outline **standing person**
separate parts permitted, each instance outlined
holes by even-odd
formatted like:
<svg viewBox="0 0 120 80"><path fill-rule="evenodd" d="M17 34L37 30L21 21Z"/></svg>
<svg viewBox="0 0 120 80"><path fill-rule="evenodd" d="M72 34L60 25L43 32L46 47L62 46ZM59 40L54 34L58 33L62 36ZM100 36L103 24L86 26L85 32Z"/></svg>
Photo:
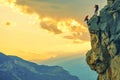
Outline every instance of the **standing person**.
<svg viewBox="0 0 120 80"><path fill-rule="evenodd" d="M85 21L88 23L89 17L89 15L87 15L84 20Z"/></svg>
<svg viewBox="0 0 120 80"><path fill-rule="evenodd" d="M95 8L94 15L98 15L99 6L97 4L93 7Z"/></svg>

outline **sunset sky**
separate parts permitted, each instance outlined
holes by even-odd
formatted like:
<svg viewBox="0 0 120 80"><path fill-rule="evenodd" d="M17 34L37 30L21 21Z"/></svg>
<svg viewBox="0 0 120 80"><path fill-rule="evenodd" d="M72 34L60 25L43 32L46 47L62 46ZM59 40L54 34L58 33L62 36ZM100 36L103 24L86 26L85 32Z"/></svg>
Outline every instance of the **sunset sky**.
<svg viewBox="0 0 120 80"><path fill-rule="evenodd" d="M99 4L101 9L104 5L105 5L107 0L0 0L0 37L1 35L0 44L0 51L5 53L9 55L15 55L31 61L42 61L47 60L51 58L61 57L68 56L85 55L85 54L90 48L89 35L88 30L86 25L83 21L85 16L87 15L92 16L94 11L94 6L95 4Z"/></svg>

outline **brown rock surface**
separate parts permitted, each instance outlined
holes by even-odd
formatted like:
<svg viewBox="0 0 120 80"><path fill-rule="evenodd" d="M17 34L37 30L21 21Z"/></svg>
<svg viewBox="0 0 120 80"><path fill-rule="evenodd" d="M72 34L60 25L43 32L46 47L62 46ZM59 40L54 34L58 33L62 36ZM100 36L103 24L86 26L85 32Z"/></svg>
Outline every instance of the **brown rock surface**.
<svg viewBox="0 0 120 80"><path fill-rule="evenodd" d="M110 5L106 5L100 12L100 15L98 16L94 15L88 22L89 30L91 38L91 50L88 51L86 55L86 61L92 70L95 70L98 74L98 79L96 80L120 80L120 0L115 0L115 2Z"/></svg>

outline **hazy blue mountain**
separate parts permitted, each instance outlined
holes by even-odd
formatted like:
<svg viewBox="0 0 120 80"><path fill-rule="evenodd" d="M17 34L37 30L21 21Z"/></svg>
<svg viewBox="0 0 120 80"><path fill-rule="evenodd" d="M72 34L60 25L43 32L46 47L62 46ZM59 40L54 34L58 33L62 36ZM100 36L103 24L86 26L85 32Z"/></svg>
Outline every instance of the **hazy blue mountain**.
<svg viewBox="0 0 120 80"><path fill-rule="evenodd" d="M70 75L68 71L65 70L61 67L57 66L53 66L39 65L36 64L28 61L26 61L18 57L14 56L7 56L2 53L0 53L0 80L80 80L75 76Z"/></svg>
<svg viewBox="0 0 120 80"><path fill-rule="evenodd" d="M78 77L82 80L96 80L97 78L97 73L94 71L90 70L90 69L85 60L85 56L80 57L79 55L76 57L71 58L73 57L68 57L53 59L51 59L47 61L45 61L39 64L45 64L54 66L52 65L56 65L61 66L63 67L67 70L72 74Z"/></svg>

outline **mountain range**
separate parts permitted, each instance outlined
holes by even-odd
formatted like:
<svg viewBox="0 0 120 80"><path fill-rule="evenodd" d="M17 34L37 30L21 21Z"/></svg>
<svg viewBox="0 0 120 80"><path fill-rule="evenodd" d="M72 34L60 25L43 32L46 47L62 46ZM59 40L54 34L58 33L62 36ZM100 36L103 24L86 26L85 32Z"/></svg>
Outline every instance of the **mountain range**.
<svg viewBox="0 0 120 80"><path fill-rule="evenodd" d="M72 75L67 71L62 68L63 67L55 66L39 65L35 63L27 61L15 56L8 56L0 52L0 80L81 80L77 77Z"/></svg>
<svg viewBox="0 0 120 80"><path fill-rule="evenodd" d="M52 59L54 58L41 62L38 63L41 64L53 66L56 65L61 66L68 71L73 75L74 75L78 77L82 80L93 80L97 79L97 73L96 72L91 70L87 64L85 58L86 60L85 55L81 56L79 54L75 56L68 56L60 58L56 58Z"/></svg>

